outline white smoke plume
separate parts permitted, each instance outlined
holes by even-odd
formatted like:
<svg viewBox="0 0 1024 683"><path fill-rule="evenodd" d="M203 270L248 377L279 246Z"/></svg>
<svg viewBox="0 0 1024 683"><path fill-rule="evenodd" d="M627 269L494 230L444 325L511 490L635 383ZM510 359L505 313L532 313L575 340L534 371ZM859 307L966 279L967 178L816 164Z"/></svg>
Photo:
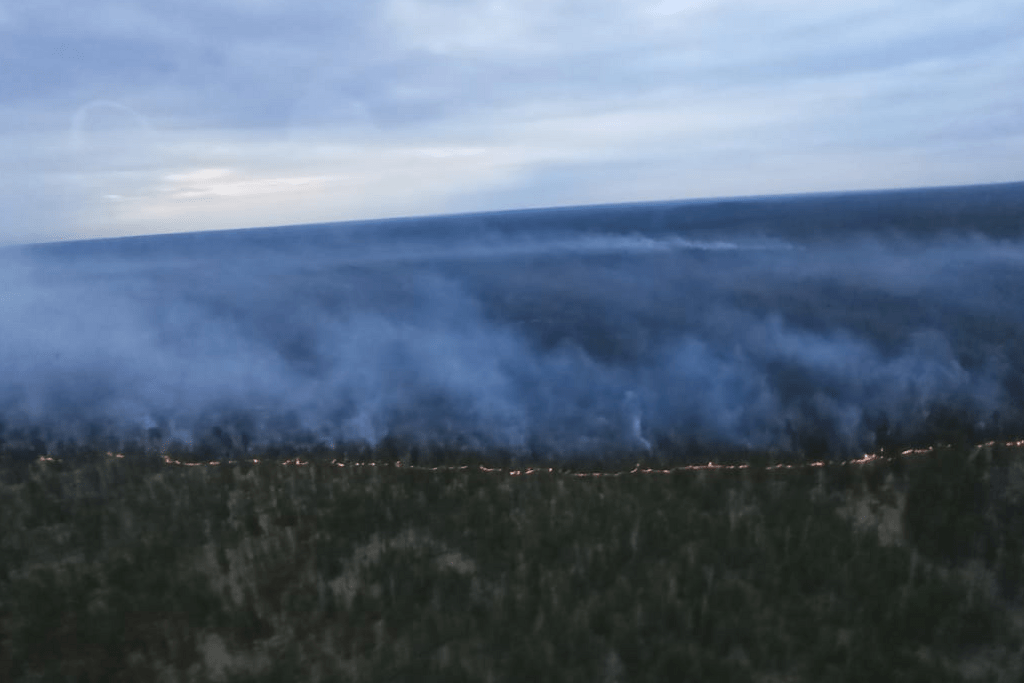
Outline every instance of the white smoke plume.
<svg viewBox="0 0 1024 683"><path fill-rule="evenodd" d="M998 190L964 190L713 203L590 208L137 238L24 247L0 252L0 438L33 433L43 440L86 439L96 434L196 441L215 435L226 443L379 441L384 438L563 453L599 453L607 447L652 450L665 443L695 442L742 448L802 449L816 438L838 452L873 446L881 425L910 439L941 428L951 419L974 430L1019 423L1024 379L1024 310L1016 299L1024 287L1024 245L1007 207L1022 203L1020 185Z"/></svg>

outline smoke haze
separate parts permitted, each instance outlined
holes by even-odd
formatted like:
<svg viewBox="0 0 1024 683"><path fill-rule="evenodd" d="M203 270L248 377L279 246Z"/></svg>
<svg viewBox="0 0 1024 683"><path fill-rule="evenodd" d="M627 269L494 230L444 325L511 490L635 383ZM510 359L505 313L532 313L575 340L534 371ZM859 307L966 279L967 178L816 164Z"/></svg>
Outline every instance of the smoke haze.
<svg viewBox="0 0 1024 683"><path fill-rule="evenodd" d="M388 435L420 443L453 443L559 453L596 454L609 447L644 450L671 441L732 447L798 449L814 438L843 453L873 447L881 431L925 439L950 420L983 432L1020 427L1024 380L1024 267L1024 184L972 188L553 209L37 245L0 251L0 415L7 435L34 432L43 440L84 439L97 435L195 442L210 438L239 443L377 442Z"/></svg>

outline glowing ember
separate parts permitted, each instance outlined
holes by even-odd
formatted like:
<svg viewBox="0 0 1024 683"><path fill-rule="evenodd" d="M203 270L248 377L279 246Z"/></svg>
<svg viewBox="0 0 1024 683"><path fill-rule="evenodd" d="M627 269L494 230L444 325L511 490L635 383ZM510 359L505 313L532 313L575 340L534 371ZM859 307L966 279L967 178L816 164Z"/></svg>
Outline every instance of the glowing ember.
<svg viewBox="0 0 1024 683"><path fill-rule="evenodd" d="M447 465L430 466L410 464L401 461L391 462L343 462L334 458L328 464L341 468L388 468L427 472L449 472L473 470L485 473L518 476L541 474L554 474L557 470L553 467L531 467L511 469L481 465ZM641 467L638 462L631 470L612 471L566 472L569 476L579 478L616 477L627 475L662 475L690 471L727 470L743 470L758 467L749 463L735 464L719 464L710 461L706 464L698 465L692 464L661 468ZM161 458L165 464L189 467L212 466L241 462L258 464L261 459L253 458L244 460L191 462L174 459L165 453ZM764 470L795 470L822 467L827 463L821 461L795 463L780 463L764 466ZM882 458L881 454L867 453L858 458L834 462L840 465L861 465L873 462ZM906 457L934 453L939 446L924 448L911 448L900 451L900 456ZM313 462L296 457L279 462L280 466L308 466ZM997 443L1003 447L1016 448L1024 447L1024 439ZM998 445L994 440L973 446L973 452ZM44 455L38 457L39 462L57 462L57 458ZM106 452L107 457L123 459L127 456L121 453Z"/></svg>

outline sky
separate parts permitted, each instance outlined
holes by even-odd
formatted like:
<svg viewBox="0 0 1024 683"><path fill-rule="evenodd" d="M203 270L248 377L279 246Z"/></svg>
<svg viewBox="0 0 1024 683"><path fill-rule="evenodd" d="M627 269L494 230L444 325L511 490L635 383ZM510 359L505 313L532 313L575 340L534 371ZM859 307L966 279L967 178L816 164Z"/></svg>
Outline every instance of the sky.
<svg viewBox="0 0 1024 683"><path fill-rule="evenodd" d="M1018 0L705 1L683 0L387 0L363 3L320 0L181 0L176 2L0 0L0 244L546 206L1013 181L1024 179L1024 8Z"/></svg>

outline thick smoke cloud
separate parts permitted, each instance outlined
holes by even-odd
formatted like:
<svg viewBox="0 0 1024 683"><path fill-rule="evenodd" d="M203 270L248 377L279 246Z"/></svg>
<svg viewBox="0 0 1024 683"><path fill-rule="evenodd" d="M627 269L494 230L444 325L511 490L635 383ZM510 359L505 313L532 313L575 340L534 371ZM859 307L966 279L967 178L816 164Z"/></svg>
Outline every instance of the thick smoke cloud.
<svg viewBox="0 0 1024 683"><path fill-rule="evenodd" d="M1018 229L1024 186L954 190L552 210L82 242L7 250L0 258L0 412L8 435L33 433L43 440L86 439L96 435L196 442L216 438L232 444L378 441L389 435L420 443L455 443L557 453L599 453L610 448L649 449L668 442L800 450L816 440L845 453L872 447L881 433L924 439L955 424L982 431L1021 425L1024 313L1016 293L1024 290L1024 243Z"/></svg>

